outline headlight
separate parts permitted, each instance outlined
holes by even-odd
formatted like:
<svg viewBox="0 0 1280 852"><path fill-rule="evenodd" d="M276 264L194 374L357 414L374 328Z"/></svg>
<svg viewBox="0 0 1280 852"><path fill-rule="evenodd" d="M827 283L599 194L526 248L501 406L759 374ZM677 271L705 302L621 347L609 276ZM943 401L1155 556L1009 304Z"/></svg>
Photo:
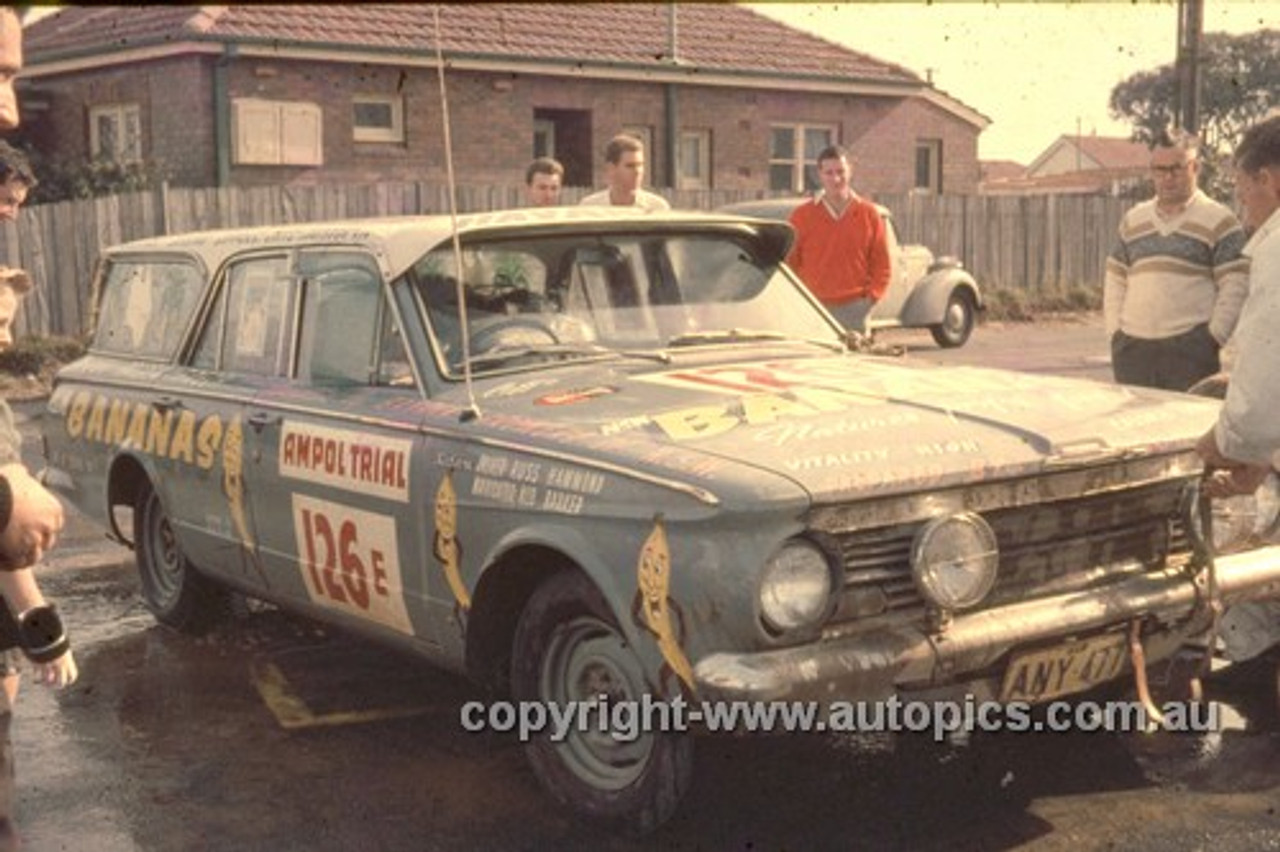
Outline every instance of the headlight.
<svg viewBox="0 0 1280 852"><path fill-rule="evenodd" d="M1274 529L1280 508L1280 495L1276 475L1271 473L1254 494L1212 499L1211 503L1213 544L1215 553L1227 553L1254 543L1256 539L1267 536Z"/></svg>
<svg viewBox="0 0 1280 852"><path fill-rule="evenodd" d="M812 543L801 540L792 540L783 546L766 564L759 589L759 598L761 613L768 627L780 632L815 626L826 615L831 599L833 582L831 569L823 552Z"/></svg>
<svg viewBox="0 0 1280 852"><path fill-rule="evenodd" d="M963 513L932 520L918 533L912 546L912 570L915 583L922 595L940 607L950 610L971 607L984 599L994 585L998 566L998 549L994 533L982 518L972 513Z"/></svg>

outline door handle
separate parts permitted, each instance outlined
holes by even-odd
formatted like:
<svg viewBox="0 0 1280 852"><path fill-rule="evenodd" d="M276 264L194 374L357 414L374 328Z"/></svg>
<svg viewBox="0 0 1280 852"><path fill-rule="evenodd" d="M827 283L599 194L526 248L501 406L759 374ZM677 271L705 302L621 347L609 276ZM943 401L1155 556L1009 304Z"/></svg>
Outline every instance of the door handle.
<svg viewBox="0 0 1280 852"><path fill-rule="evenodd" d="M281 419L266 412L257 412L247 417L247 421L252 428L256 431L260 431L265 427L276 423Z"/></svg>

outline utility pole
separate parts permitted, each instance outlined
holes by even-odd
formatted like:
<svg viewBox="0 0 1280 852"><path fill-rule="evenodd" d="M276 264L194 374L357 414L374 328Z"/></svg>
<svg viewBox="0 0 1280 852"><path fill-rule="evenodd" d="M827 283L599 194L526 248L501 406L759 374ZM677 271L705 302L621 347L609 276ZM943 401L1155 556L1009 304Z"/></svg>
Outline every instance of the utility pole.
<svg viewBox="0 0 1280 852"><path fill-rule="evenodd" d="M1176 65L1176 74L1178 98L1177 113L1179 125L1188 133L1197 134L1199 129L1200 83L1200 60L1203 24L1203 0L1178 0L1178 31Z"/></svg>

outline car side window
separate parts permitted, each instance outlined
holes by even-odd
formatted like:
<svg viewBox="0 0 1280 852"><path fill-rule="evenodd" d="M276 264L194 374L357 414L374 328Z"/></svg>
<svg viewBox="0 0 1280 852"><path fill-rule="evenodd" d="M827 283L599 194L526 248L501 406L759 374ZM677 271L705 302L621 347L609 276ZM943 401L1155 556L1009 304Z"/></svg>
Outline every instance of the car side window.
<svg viewBox="0 0 1280 852"><path fill-rule="evenodd" d="M204 277L196 266L189 262L113 262L106 275L93 344L95 350L146 358L169 359L177 350L203 289Z"/></svg>
<svg viewBox="0 0 1280 852"><path fill-rule="evenodd" d="M371 261L359 255L330 253L322 257L301 258L299 266L304 283L297 379L323 385L382 385L412 388L416 383L405 346L384 291L380 274Z"/></svg>
<svg viewBox="0 0 1280 852"><path fill-rule="evenodd" d="M193 360L196 367L260 375L281 375L287 370L290 308L293 298L294 282L289 272L287 256L247 259L230 266L222 289L207 320Z"/></svg>

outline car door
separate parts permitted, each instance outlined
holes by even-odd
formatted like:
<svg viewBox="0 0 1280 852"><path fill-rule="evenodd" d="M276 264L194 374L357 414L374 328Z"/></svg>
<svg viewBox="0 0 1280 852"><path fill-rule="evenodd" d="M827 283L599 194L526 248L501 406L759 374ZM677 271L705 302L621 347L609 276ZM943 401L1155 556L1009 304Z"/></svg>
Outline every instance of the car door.
<svg viewBox="0 0 1280 852"><path fill-rule="evenodd" d="M153 406L173 419L168 455L177 462L171 476L162 476L156 484L184 551L201 569L252 588L258 579L251 570L256 533L245 503L242 481L244 417L249 403L265 384L279 380L287 361L291 307L295 298L286 253L257 253L230 261L222 271L187 359L167 375Z"/></svg>
<svg viewBox="0 0 1280 852"><path fill-rule="evenodd" d="M417 493L415 469L420 463L421 393L377 265L368 254L347 249L301 251L294 260L299 295L295 355L288 382L262 388L251 404L244 430L246 500L257 532L255 550L264 582L271 584L270 596L296 599L320 617L388 631L430 642L430 633L421 614L425 579L414 567L422 564L422 507L432 505L429 496Z"/></svg>

